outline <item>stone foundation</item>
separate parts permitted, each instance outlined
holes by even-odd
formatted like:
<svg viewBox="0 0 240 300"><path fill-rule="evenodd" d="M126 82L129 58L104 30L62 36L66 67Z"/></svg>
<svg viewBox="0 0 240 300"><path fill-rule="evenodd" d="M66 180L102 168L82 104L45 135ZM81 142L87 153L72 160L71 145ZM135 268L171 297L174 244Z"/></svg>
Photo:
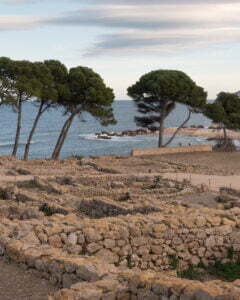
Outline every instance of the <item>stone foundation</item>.
<svg viewBox="0 0 240 300"><path fill-rule="evenodd" d="M37 270L41 276L58 285L60 290L48 299L53 300L79 300L83 299L102 300L139 300L155 299L168 300L240 300L240 280L229 283L218 280L210 281L204 277L205 283L177 278L176 267L181 272L190 266L209 265L219 260L226 263L229 252L237 259L240 255L240 193L231 189L222 189L213 209L195 205L193 198L189 202L181 200L186 193L195 195L207 191L204 187L193 187L187 182L168 181L161 178L161 173L150 172L137 175L109 174L94 170L93 175L86 173L85 165L77 161L74 166L79 169L76 176L72 176L70 168L66 176L59 166L62 177L36 177L0 185L0 255L5 255L15 262L28 268ZM177 170L183 170L179 164ZM147 172L148 164L144 164Z"/></svg>
<svg viewBox="0 0 240 300"><path fill-rule="evenodd" d="M240 284L239 280L232 283L224 283L220 281L210 281L206 283L195 282L171 277L164 275L155 275L147 272L139 273L127 272L129 273L121 274L115 279L98 281L91 283L79 283L74 285L69 289L64 289L57 292L54 296L49 298L49 300L86 300L90 299L99 300L116 300L120 299L133 300L202 300L240 300Z"/></svg>

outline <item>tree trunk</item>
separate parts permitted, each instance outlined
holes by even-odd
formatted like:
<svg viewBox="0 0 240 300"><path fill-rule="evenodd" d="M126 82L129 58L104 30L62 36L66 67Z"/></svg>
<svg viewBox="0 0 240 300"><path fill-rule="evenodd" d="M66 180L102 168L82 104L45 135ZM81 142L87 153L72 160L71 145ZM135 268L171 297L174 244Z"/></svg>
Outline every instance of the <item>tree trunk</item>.
<svg viewBox="0 0 240 300"><path fill-rule="evenodd" d="M227 138L227 132L225 124L223 127L224 137L224 143L225 147L227 144L227 140L228 136Z"/></svg>
<svg viewBox="0 0 240 300"><path fill-rule="evenodd" d="M41 104L39 108L38 112L34 121L32 128L28 137L28 139L25 147L24 156L24 160L27 160L29 155L29 152L31 144L32 139L36 129L41 116L46 111L47 107L46 106L44 110L43 108L44 104L42 101Z"/></svg>
<svg viewBox="0 0 240 300"><path fill-rule="evenodd" d="M63 137L64 133L65 130L69 122L69 119L67 119L63 126L59 136L53 152L52 155L52 159L55 159L56 154L59 146Z"/></svg>
<svg viewBox="0 0 240 300"><path fill-rule="evenodd" d="M12 153L12 156L16 156L19 144L19 140L21 131L22 113L22 96L20 93L18 103L18 110L17 127L16 132L15 141Z"/></svg>
<svg viewBox="0 0 240 300"><path fill-rule="evenodd" d="M63 145L67 136L69 130L76 115L77 114L73 113L71 115L66 121L62 129L57 142L54 150L52 155L52 159L58 159Z"/></svg>
<svg viewBox="0 0 240 300"><path fill-rule="evenodd" d="M68 123L66 130L65 128L64 134L59 145L56 153L56 158L54 159L58 159L62 148L65 141L70 128L72 124L74 118L72 118Z"/></svg>
<svg viewBox="0 0 240 300"><path fill-rule="evenodd" d="M162 112L160 119L159 134L159 140L158 144L159 148L163 147L163 143L164 131L164 122L166 114L166 103L163 107Z"/></svg>
<svg viewBox="0 0 240 300"><path fill-rule="evenodd" d="M177 128L175 132L166 144L164 144L164 147L167 147L173 140L178 133L185 125L190 120L192 112L189 110L189 113L187 119Z"/></svg>

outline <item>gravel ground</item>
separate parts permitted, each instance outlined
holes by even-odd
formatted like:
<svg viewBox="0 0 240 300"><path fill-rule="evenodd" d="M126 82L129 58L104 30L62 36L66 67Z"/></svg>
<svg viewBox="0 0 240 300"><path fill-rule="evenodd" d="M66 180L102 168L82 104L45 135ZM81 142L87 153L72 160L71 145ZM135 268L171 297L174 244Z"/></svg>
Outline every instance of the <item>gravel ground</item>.
<svg viewBox="0 0 240 300"><path fill-rule="evenodd" d="M3 300L47 300L49 295L56 291L58 288L53 286L47 281L43 279L39 278L31 271L26 271L16 265L17 264L7 262L7 261L1 258L0 261L0 299Z"/></svg>
<svg viewBox="0 0 240 300"><path fill-rule="evenodd" d="M202 184L207 186L211 191L218 192L221 187L231 188L235 189L240 190L240 176L238 175L227 176L211 175L198 174L184 173L178 173L177 176L173 173L165 173L161 175L163 176L163 178L171 180L175 179L179 181L189 180L190 181L192 185L198 186Z"/></svg>
<svg viewBox="0 0 240 300"><path fill-rule="evenodd" d="M204 192L206 193L197 194L193 194L185 195L182 197L182 203L184 203L191 206L192 207L196 207L196 208L204 206L205 207L213 208L217 208L219 204L216 200L218 194L210 192Z"/></svg>
<svg viewBox="0 0 240 300"><path fill-rule="evenodd" d="M170 161L174 163L180 163L186 165L191 165L189 166L196 165L205 168L209 168L210 171L213 170L215 175L220 174L236 175L240 175L240 152L234 152L230 153L224 152L197 152L195 153L183 153L158 156L163 161ZM198 173L202 173L201 169ZM154 159L154 157L151 158ZM196 170L197 172L197 167Z"/></svg>

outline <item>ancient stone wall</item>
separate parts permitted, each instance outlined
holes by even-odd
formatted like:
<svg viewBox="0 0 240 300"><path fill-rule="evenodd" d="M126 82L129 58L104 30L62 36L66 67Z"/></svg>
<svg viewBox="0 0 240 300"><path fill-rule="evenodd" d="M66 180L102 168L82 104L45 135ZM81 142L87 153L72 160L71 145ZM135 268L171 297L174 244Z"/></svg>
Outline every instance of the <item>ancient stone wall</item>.
<svg viewBox="0 0 240 300"><path fill-rule="evenodd" d="M1 224L0 251L0 256L5 256L17 263L27 266L28 268L37 270L42 277L61 287L69 288L73 284L79 282L92 282L107 278L112 275L117 274L117 268L96 257L83 256L77 255L71 255L65 252L61 249L55 248L45 244L42 246L34 231L34 225L27 224L22 228L17 230L16 223L6 221L5 224Z"/></svg>
<svg viewBox="0 0 240 300"><path fill-rule="evenodd" d="M153 155L171 154L182 153L201 152L212 152L213 148L211 145L200 145L198 146L192 146L174 147L158 148L141 150L139 149L133 150L132 152L132 156L136 156Z"/></svg>
<svg viewBox="0 0 240 300"><path fill-rule="evenodd" d="M175 210L175 214L164 215L161 213L156 213L147 215L127 216L118 216L118 218L105 218L97 220L83 219L79 224L79 219L73 215L63 216L56 216L49 218L48 222L43 225L39 225L34 228L35 234L42 244L46 244L63 250L71 254L92 256L100 258L116 266L146 270L160 271L169 269L169 256L175 255L180 262L182 268L192 265L197 265L201 262L206 265L216 260L226 258L229 248L240 251L240 233L239 228L240 222L240 218L236 216L229 217L221 211L212 213L210 209L201 209L197 214L195 210L176 206Z"/></svg>
<svg viewBox="0 0 240 300"><path fill-rule="evenodd" d="M16 262L38 270L43 276L62 287L69 288L60 291L50 299L58 300L103 299L155 299L186 300L224 299L228 300L239 299L240 285L238 280L233 283L226 283L219 281L212 281L203 284L161 274L140 272L139 269L156 271L169 269L169 254L175 254L179 259L183 267L188 264L197 264L201 261L206 264L220 258L226 258L228 249L233 247L236 251L240 251L240 234L239 230L240 218L231 214L231 218L219 211L207 209L193 210L176 206L175 215L151 214L147 216L126 216L115 218L107 218L96 220L85 219L80 222L76 215L57 215L39 220L29 220L25 221L2 219L1 224L0 254L7 256Z"/></svg>
<svg viewBox="0 0 240 300"><path fill-rule="evenodd" d="M127 273L122 273L116 278L102 280L91 283L79 283L74 285L69 289L59 290L54 296L49 298L49 300L86 300L90 299L99 300L113 300L117 299L150 300L240 300L240 284L239 279L232 283L224 283L220 281L210 281L206 283L195 282L188 280L170 277L165 275L158 275L145 272L129 272Z"/></svg>

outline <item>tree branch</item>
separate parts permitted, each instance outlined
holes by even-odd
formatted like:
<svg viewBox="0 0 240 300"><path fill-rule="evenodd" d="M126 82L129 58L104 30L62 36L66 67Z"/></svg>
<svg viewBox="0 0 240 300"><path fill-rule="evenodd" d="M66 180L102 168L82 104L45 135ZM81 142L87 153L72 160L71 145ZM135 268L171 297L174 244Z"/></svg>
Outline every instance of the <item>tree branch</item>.
<svg viewBox="0 0 240 300"><path fill-rule="evenodd" d="M187 119L180 125L172 136L166 144L165 143L163 147L165 147L169 145L173 140L178 133L185 125L190 119L191 117L192 112L189 108L189 113Z"/></svg>

